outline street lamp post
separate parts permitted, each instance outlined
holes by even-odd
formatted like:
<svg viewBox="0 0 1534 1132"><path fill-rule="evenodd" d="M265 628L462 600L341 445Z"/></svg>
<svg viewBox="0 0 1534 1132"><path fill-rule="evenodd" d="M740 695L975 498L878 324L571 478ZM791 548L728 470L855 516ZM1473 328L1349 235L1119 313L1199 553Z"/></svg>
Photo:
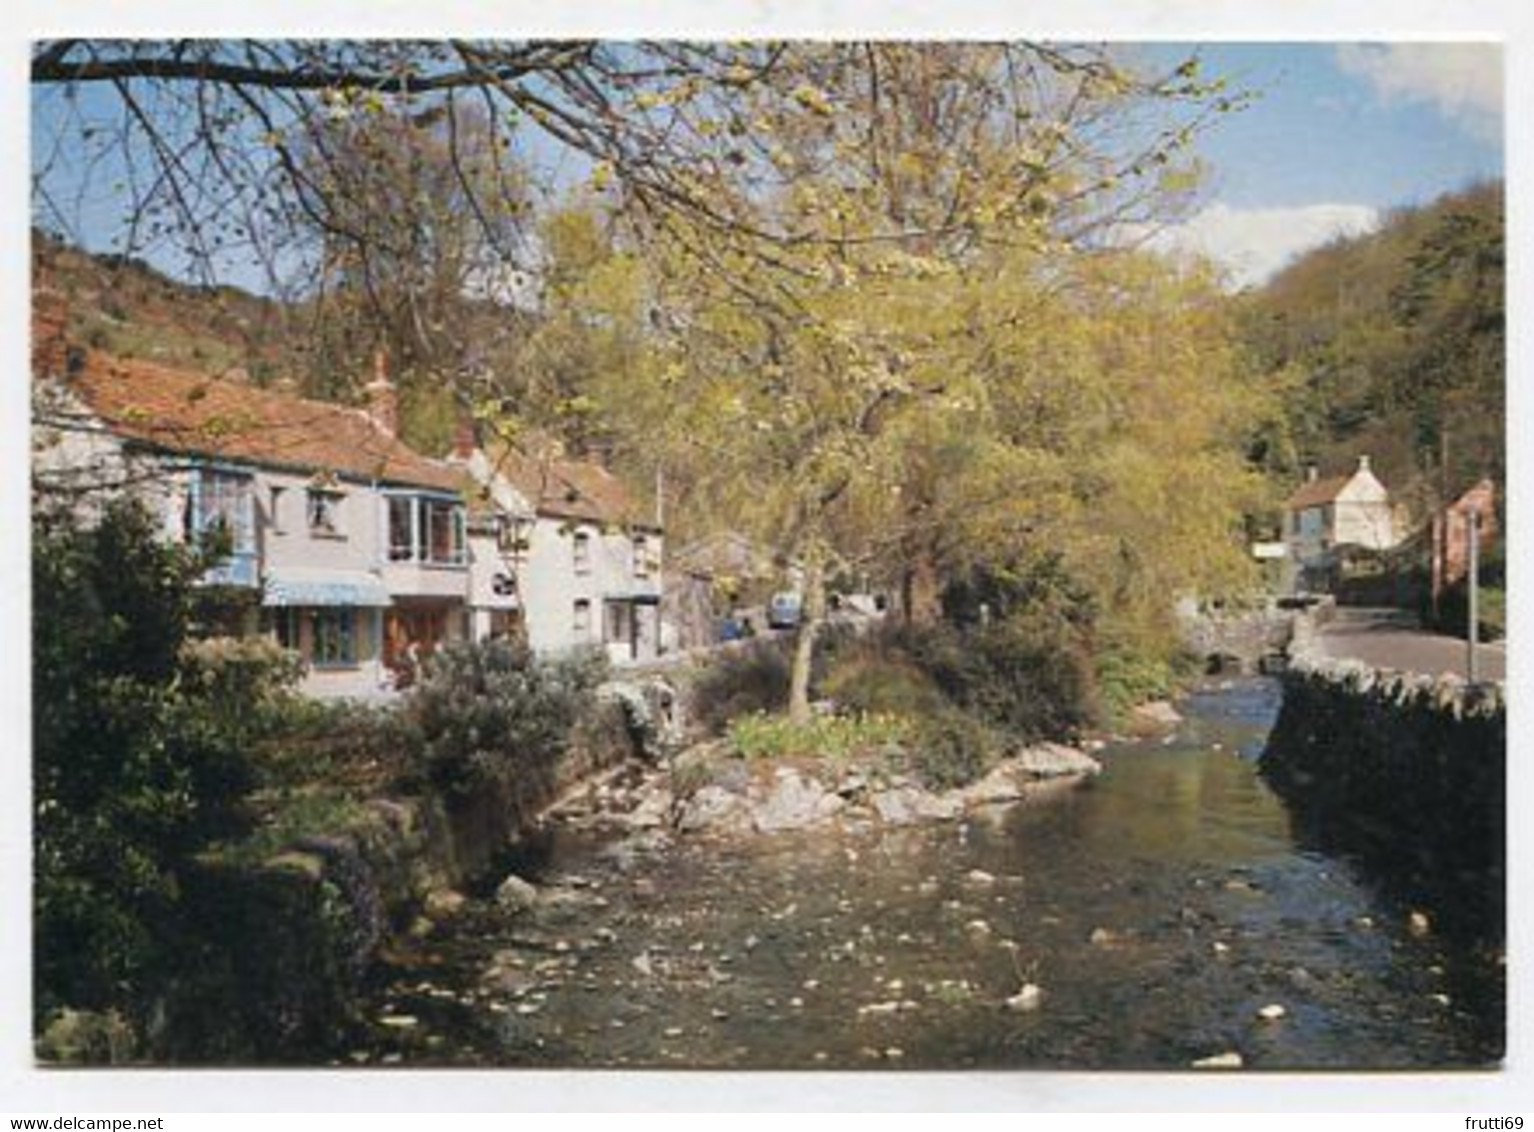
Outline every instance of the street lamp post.
<svg viewBox="0 0 1534 1132"><path fill-rule="evenodd" d="M1467 681L1472 684L1478 681L1477 651L1478 627L1479 512L1475 509L1470 509L1467 514L1468 529L1468 605L1467 648Z"/></svg>

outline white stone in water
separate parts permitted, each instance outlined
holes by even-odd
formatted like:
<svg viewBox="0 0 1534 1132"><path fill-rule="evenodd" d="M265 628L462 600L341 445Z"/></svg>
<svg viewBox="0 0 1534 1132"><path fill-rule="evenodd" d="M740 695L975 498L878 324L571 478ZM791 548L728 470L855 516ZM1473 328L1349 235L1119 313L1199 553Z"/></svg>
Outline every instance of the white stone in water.
<svg viewBox="0 0 1534 1132"><path fill-rule="evenodd" d="M965 929L970 933L977 936L985 936L990 934L992 930L988 922L982 919L977 919L969 921L965 925Z"/></svg>
<svg viewBox="0 0 1534 1132"><path fill-rule="evenodd" d="M1420 936L1427 935L1431 929L1431 923L1429 918L1424 912L1413 910L1408 917L1408 927L1412 935Z"/></svg>
<svg viewBox="0 0 1534 1132"><path fill-rule="evenodd" d="M1213 1056L1193 1061L1190 1066L1199 1069L1239 1069L1243 1067L1244 1062L1240 1054L1234 1051L1228 1051Z"/></svg>
<svg viewBox="0 0 1534 1132"><path fill-rule="evenodd" d="M988 886L995 883L995 876L983 870L977 869L973 869L966 874L965 879L967 883L978 886Z"/></svg>
<svg viewBox="0 0 1534 1132"><path fill-rule="evenodd" d="M416 1017L409 1015L383 1015L378 1020L383 1025L398 1028L410 1028L418 1025L419 1021Z"/></svg>
<svg viewBox="0 0 1534 1132"><path fill-rule="evenodd" d="M1039 1008L1043 999L1043 989L1035 983L1024 983L1017 994L1006 999L1006 1006L1013 1011L1024 1012L1030 1012Z"/></svg>
<svg viewBox="0 0 1534 1132"><path fill-rule="evenodd" d="M1283 1018L1287 1015L1287 1010L1283 1005L1275 1003L1266 1005L1259 1009L1257 1013L1259 1018L1266 1021L1276 1021Z"/></svg>
<svg viewBox="0 0 1534 1132"><path fill-rule="evenodd" d="M663 1036L670 1038L681 1037L684 1032L682 1028L673 1026L666 1028L663 1032Z"/></svg>
<svg viewBox="0 0 1534 1132"><path fill-rule="evenodd" d="M536 904L538 896L537 888L514 873L506 877L497 888L495 898L498 905L507 911L514 912L525 911Z"/></svg>

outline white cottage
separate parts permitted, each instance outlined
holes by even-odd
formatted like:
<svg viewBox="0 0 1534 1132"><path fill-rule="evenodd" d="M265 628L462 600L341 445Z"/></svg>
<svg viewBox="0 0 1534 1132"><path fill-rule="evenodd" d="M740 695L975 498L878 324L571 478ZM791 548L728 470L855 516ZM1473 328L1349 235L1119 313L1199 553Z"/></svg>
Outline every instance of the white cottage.
<svg viewBox="0 0 1534 1132"><path fill-rule="evenodd" d="M393 390L380 366L366 411L62 345L62 321L41 318L37 332L60 340L33 353L49 409L38 423L33 470L41 484L133 491L160 517L166 537L190 539L217 528L229 542L230 555L203 579L226 597L233 629L270 632L305 660L304 692L321 697L369 697L409 681L422 656L465 633L468 561L460 471L412 451L394 436Z"/></svg>
<svg viewBox="0 0 1534 1132"><path fill-rule="evenodd" d="M1313 576L1333 570L1339 562L1339 554L1351 547L1374 552L1390 549L1399 542L1394 514L1387 489L1371 470L1369 456L1360 456L1355 470L1347 475L1321 479L1314 467L1308 469L1306 482L1288 499L1285 509L1285 543L1296 568Z"/></svg>
<svg viewBox="0 0 1534 1132"><path fill-rule="evenodd" d="M458 457L479 489L470 536L473 633L478 637L505 634L523 637L537 653L554 654L585 645L601 645L618 665L655 658L661 651L660 614L663 531L640 514L623 483L598 462L567 458L552 439L532 437L521 446L461 447Z"/></svg>

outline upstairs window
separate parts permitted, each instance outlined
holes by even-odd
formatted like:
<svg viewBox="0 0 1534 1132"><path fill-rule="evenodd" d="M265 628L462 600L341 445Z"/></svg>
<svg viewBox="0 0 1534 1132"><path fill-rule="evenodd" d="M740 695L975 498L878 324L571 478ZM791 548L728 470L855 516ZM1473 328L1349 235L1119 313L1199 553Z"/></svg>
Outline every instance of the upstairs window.
<svg viewBox="0 0 1534 1132"><path fill-rule="evenodd" d="M450 500L425 497L396 495L388 498L388 556L391 561L459 566L466 562L466 518L463 504Z"/></svg>
<svg viewBox="0 0 1534 1132"><path fill-rule="evenodd" d="M205 467L199 470L190 482L183 527L187 542L206 544L216 548L231 558L249 557L255 553L254 496L250 475Z"/></svg>
<svg viewBox="0 0 1534 1132"><path fill-rule="evenodd" d="M574 534L572 547L574 573L581 575L589 574L591 570L591 539L589 533L584 531L579 531Z"/></svg>
<svg viewBox="0 0 1534 1132"><path fill-rule="evenodd" d="M634 536L633 543L633 573L635 577L641 579L649 577L651 568L648 540L644 535Z"/></svg>
<svg viewBox="0 0 1534 1132"><path fill-rule="evenodd" d="M340 509L344 495L335 489L327 487L311 487L307 494L307 521L311 535L326 537L340 537L342 533Z"/></svg>

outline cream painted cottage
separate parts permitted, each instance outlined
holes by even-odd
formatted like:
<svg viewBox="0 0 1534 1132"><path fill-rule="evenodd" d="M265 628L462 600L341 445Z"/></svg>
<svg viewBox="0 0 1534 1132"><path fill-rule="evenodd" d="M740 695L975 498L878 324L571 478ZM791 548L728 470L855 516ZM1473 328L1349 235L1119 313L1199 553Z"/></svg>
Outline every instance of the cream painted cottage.
<svg viewBox="0 0 1534 1132"><path fill-rule="evenodd" d="M190 539L217 528L228 542L229 554L203 581L224 588L242 629L271 632L305 661L304 692L323 697L369 697L409 682L424 655L467 632L468 550L460 470L415 453L395 436L394 391L379 363L366 411L81 349L64 342L62 312L40 300L33 359L46 409L34 426L34 475L43 486L133 491L157 514L167 537Z"/></svg>
<svg viewBox="0 0 1534 1132"><path fill-rule="evenodd" d="M1387 489L1373 473L1368 456L1360 456L1356 467L1349 475L1321 478L1314 467L1308 469L1307 480L1286 502L1284 540L1301 585L1311 589L1337 569L1341 555L1351 549L1380 552L1394 547L1399 540L1395 516Z"/></svg>
<svg viewBox="0 0 1534 1132"><path fill-rule="evenodd" d="M523 637L535 652L552 655L586 645L601 646L615 664L652 659L661 653L662 530L640 512L622 482L598 462L568 458L549 438L531 437L517 449L500 443L483 449L464 437L456 456L478 487L471 532L473 629L476 637L503 634Z"/></svg>

